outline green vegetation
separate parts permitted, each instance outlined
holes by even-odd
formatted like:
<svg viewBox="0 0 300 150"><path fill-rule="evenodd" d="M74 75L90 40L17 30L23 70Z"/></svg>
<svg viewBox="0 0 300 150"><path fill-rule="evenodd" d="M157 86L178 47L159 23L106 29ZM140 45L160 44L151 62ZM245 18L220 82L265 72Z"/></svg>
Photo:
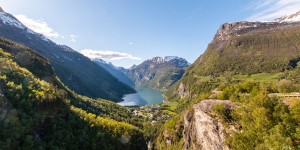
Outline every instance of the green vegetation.
<svg viewBox="0 0 300 150"><path fill-rule="evenodd" d="M173 102L175 101L172 102L168 102L162 105L168 107L171 111L175 111L178 105L178 102Z"/></svg>
<svg viewBox="0 0 300 150"><path fill-rule="evenodd" d="M230 85L235 87L238 92L234 92L230 94L231 100L235 102L242 107L236 107L232 113L229 116L233 118L230 123L238 124L240 129L241 130L233 131L232 136L227 138L227 144L234 149L294 149L299 149L299 144L300 139L299 135L300 127L299 113L297 106L299 106L299 101L296 101L294 105L289 106L283 103L279 100L275 98L271 98L267 95L273 87L268 84L248 84L242 83L236 86ZM242 96L242 91L250 94L247 96ZM222 113L223 109L219 108L218 110ZM245 87L249 90L245 91ZM243 85L248 85L248 86L241 86Z"/></svg>
<svg viewBox="0 0 300 150"><path fill-rule="evenodd" d="M247 79L237 81L233 78L228 84L225 79L214 79L219 81L219 83L215 82L215 84L220 86L214 86L209 90L211 91L215 88L219 90L217 97L220 99L229 100L235 103L236 107L232 110L226 109L224 105L215 105L213 111L217 118L221 119L225 125L234 125L237 130L233 130L230 136L228 136L226 142L230 148L239 150L240 149L299 149L300 141L299 133L300 129L300 106L299 98L289 98L289 100L283 99L278 99L275 97L270 97L269 94L276 93L285 93L300 92L298 81L293 81L286 79L278 79L280 78L277 74L271 76L278 76L277 80L273 79L259 78L256 80L250 77ZM183 121L178 118L182 117L182 112L187 112L192 105L207 98L205 93L208 93L206 87L203 87L202 92L193 98L185 99L179 99L179 102L173 102L178 104L176 111L179 115L166 122L163 129L157 139L157 145L161 147L158 149L175 149L182 146L182 135L178 134L183 131L178 128ZM293 72L300 68L300 67L296 67L292 72L287 72L285 78L289 78L288 76ZM167 144L164 140L168 140L171 141ZM208 81L202 80L200 82L206 82ZM253 75L256 77L261 75Z"/></svg>
<svg viewBox="0 0 300 150"><path fill-rule="evenodd" d="M229 72L232 74L243 74L248 75L260 73L275 73L283 71L292 68L296 66L297 61L299 61L299 49L296 47L300 47L300 43L298 41L298 34L300 33L300 29L295 27L296 28L283 29L273 32L262 33L258 32L252 35L242 36L233 36L230 40L224 41L220 43L216 42L211 43L208 47L204 54L198 58L193 65L187 69L187 71L184 76L192 75L209 76L209 75L216 76L220 76L225 72Z"/></svg>
<svg viewBox="0 0 300 150"><path fill-rule="evenodd" d="M228 121L232 119L231 115L231 111L230 110L225 108L224 104L218 104L214 106L213 111L217 116L219 118L225 121Z"/></svg>
<svg viewBox="0 0 300 150"><path fill-rule="evenodd" d="M52 68L40 67L48 70L48 72L38 72L39 65L50 66L46 60L29 49L23 50L24 46L19 45L15 45L16 53L9 50L5 51L0 48L0 144L0 149L17 149L21 147L24 149L146 149L146 143L142 126L148 124L137 117L131 116L130 111L126 108L105 100L99 99L91 99L77 94L66 87L52 73ZM34 61L27 64L23 62L17 63L22 52L29 57L35 58ZM41 77L48 75L53 77L50 83L40 79L33 72L37 73ZM31 69L30 71L20 66L21 64Z"/></svg>
<svg viewBox="0 0 300 150"><path fill-rule="evenodd" d="M155 72L155 76L152 80L147 83L146 83L145 87L149 87L159 89L165 91L177 81L181 78L184 72L184 69L174 67L170 66L165 66L167 67L163 67L157 68L157 70Z"/></svg>
<svg viewBox="0 0 300 150"><path fill-rule="evenodd" d="M247 35L233 36L228 40L224 41L213 41L208 47L204 54L199 57L197 61L188 68L179 83L170 88L170 91L165 93L168 102L173 102L177 104L176 108L173 111L177 113L177 119L172 119L166 122L156 141L159 149L178 148L182 148L182 135L172 131L180 131L175 127L183 122L178 118L182 117L185 112L189 112L191 107L195 104L206 99L218 99L229 100L234 103L235 107L231 110L226 109L224 105L216 105L213 109L216 118L221 119L225 126L234 126L237 130L232 130L231 134L227 135L226 144L233 149L300 149L300 123L299 98L285 97L284 95L297 92L293 95L297 95L300 90L300 50L296 47L300 47L299 36L300 31L299 27L291 27L287 28L279 28L271 32L255 32L247 31Z"/></svg>
<svg viewBox="0 0 300 150"><path fill-rule="evenodd" d="M142 66L136 70L144 70L143 74L147 74L146 81L142 81L139 85L163 89L171 89L165 93L167 102L165 104L135 108L127 108L100 98L96 99L90 98L77 94L77 92L94 97L112 98L115 102L120 100L120 95L134 91L130 88L122 84L112 84L117 80L109 76L95 64L73 51L62 48L58 51L56 45L52 45L53 51L57 52L55 56L42 49L43 42L37 45L30 43L29 46L37 48L39 52L50 59L51 65L45 57L37 54L29 48L0 37L0 149L134 149L147 149L146 141L151 141L153 149L181 149L183 145L184 118L193 119L192 106L206 99L213 99L230 100L233 108L227 109L224 104L215 105L210 115L221 120L225 127L232 126L230 133L226 133L226 144L232 149L258 149L300 149L300 103L299 98L286 98L285 95L294 93L299 95L300 87L300 56L299 29L291 27L280 29L276 32L256 33L239 36L232 36L230 40L213 42L209 45L207 50L193 65L188 68L180 82L175 82L183 75L184 69L164 66L149 69L148 65ZM85 69L85 65L90 65L89 69ZM27 41L21 38L19 40Z"/></svg>
<svg viewBox="0 0 300 150"><path fill-rule="evenodd" d="M232 80L235 81L253 80L254 81L262 81L266 82L273 81L275 82L284 74L280 73L274 73L276 74L268 73L258 73L260 74L244 75L236 75L232 76Z"/></svg>
<svg viewBox="0 0 300 150"><path fill-rule="evenodd" d="M165 123L162 129L156 140L155 147L157 149L175 150L179 150L182 149L183 139L182 140L183 122L183 118L180 116L182 115L176 115Z"/></svg>

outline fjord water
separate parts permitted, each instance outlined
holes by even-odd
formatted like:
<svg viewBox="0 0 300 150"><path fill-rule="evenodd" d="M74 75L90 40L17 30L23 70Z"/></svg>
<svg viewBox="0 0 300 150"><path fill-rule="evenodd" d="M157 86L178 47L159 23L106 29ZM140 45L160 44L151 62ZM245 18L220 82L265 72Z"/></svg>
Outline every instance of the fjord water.
<svg viewBox="0 0 300 150"><path fill-rule="evenodd" d="M123 100L125 100L121 102L117 104L119 104L123 106L140 106L149 105L158 104L163 102L162 92L158 90L149 88L142 88L137 90L137 93L128 94L124 95Z"/></svg>

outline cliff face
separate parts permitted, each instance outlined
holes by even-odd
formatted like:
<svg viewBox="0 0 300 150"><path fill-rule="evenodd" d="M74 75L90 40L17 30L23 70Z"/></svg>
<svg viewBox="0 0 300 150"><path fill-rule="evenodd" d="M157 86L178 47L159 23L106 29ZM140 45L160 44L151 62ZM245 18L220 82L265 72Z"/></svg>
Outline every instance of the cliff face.
<svg viewBox="0 0 300 150"><path fill-rule="evenodd" d="M186 97L190 98L191 96L190 92L186 89L189 89L181 82L179 85L178 90L177 88L177 92L180 97L181 98L185 98Z"/></svg>
<svg viewBox="0 0 300 150"><path fill-rule="evenodd" d="M199 150L197 149L210 150L229 150L230 148L225 145L225 139L230 130L234 130L233 126L229 125L229 127L224 127L221 120L214 117L213 110L214 106L218 104L223 104L226 109L233 109L234 105L227 100L204 100L199 103L194 105L193 104L193 109L184 115L184 123L183 138L184 140L183 149L187 150L188 149Z"/></svg>
<svg viewBox="0 0 300 150"><path fill-rule="evenodd" d="M277 28L283 27L292 26L292 24L275 22L253 22L241 21L243 22L238 22L226 23L222 25L221 25L216 34L213 42L219 41L225 41L230 39L230 37L239 36L247 34L255 34L255 32L261 32L269 30L273 30Z"/></svg>

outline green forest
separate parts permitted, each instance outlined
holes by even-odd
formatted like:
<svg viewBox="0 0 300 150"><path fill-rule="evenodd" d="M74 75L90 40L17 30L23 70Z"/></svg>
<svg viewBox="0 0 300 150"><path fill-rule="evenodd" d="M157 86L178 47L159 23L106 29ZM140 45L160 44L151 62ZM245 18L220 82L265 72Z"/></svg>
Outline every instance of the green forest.
<svg viewBox="0 0 300 150"><path fill-rule="evenodd" d="M129 110L114 103L101 99L93 99L79 95L66 87L60 81L54 74L50 76L55 77L48 82L40 79L54 72L51 68L44 67L40 68L38 65L50 66L46 59L30 50L30 49L2 38L2 45L5 43L6 48L14 51L8 51L0 48L0 106L1 110L0 115L0 149L17 149L21 147L24 149L111 149L146 149L146 143L143 131L136 126L142 127L143 121L130 115ZM19 66L27 64L17 63L22 55L29 57L32 62L27 62L31 68L26 68ZM38 69L49 69L47 72Z"/></svg>

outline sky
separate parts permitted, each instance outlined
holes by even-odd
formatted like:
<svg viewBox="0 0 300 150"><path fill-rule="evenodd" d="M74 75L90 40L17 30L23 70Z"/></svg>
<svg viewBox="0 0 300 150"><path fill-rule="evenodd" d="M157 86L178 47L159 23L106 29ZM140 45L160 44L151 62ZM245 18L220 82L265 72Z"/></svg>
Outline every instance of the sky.
<svg viewBox="0 0 300 150"><path fill-rule="evenodd" d="M178 56L187 59L191 64L204 52L207 46L212 40L219 27L226 22L245 21L270 21L276 18L299 11L300 9L300 0L192 0L84 0L0 0L0 6L7 12L12 14L28 27L35 31L44 35L58 44L66 45L83 54L91 58L100 58L113 63L114 65L128 68L134 64L138 64L147 59L157 56Z"/></svg>

